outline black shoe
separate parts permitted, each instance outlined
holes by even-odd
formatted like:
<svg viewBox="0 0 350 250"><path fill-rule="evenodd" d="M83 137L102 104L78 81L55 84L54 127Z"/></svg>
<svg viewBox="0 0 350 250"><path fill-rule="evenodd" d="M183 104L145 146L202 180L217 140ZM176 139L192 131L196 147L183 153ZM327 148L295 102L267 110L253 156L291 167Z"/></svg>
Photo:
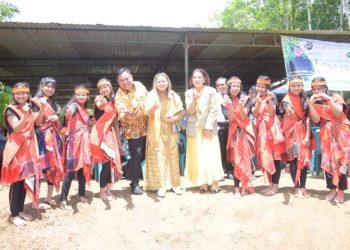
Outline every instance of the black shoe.
<svg viewBox="0 0 350 250"><path fill-rule="evenodd" d="M132 186L132 193L136 195L142 195L143 193L142 189L138 186L134 186L133 188Z"/></svg>

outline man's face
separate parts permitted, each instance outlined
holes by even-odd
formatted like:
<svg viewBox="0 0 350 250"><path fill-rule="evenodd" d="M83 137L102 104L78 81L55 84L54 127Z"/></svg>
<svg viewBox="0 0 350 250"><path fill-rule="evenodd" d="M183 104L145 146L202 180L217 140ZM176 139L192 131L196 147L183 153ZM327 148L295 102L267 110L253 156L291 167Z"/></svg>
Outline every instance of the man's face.
<svg viewBox="0 0 350 250"><path fill-rule="evenodd" d="M296 47L294 49L294 54L298 57L302 56L302 52L300 48Z"/></svg>
<svg viewBox="0 0 350 250"><path fill-rule="evenodd" d="M216 83L216 88L218 93L222 94L226 94L227 92L227 88L225 79L219 79Z"/></svg>
<svg viewBox="0 0 350 250"><path fill-rule="evenodd" d="M127 72L125 72L118 76L117 81L119 85L120 88L125 91L129 91L132 90L133 86L133 78L131 74Z"/></svg>

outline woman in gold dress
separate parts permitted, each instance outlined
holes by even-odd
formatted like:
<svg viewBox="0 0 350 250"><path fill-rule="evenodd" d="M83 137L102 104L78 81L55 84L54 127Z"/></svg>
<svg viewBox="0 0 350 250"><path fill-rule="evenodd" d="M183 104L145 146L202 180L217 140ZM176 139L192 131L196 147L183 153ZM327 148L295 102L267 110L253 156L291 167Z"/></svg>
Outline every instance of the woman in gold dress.
<svg viewBox="0 0 350 250"><path fill-rule="evenodd" d="M146 165L145 190L156 190L159 197L165 197L166 191L171 189L177 194L182 194L182 190L180 187L180 180L178 146L179 131L176 128L182 117L183 105L179 96L171 88L171 81L166 73L159 73L154 76L153 88L147 98L145 106L145 110L149 118L147 130L146 157Z"/></svg>

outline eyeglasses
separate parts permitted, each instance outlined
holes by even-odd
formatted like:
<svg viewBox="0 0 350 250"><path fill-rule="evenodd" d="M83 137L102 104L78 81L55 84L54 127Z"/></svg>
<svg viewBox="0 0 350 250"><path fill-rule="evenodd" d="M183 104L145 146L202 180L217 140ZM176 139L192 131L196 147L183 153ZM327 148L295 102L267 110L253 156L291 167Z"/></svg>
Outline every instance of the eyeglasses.
<svg viewBox="0 0 350 250"><path fill-rule="evenodd" d="M216 86L218 87L225 86L225 84L217 84Z"/></svg>

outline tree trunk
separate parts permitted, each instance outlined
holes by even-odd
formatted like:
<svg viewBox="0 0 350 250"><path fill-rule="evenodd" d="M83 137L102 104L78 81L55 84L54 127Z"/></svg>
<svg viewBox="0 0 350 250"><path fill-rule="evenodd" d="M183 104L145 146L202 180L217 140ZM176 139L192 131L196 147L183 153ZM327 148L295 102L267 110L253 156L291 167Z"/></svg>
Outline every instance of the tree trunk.
<svg viewBox="0 0 350 250"><path fill-rule="evenodd" d="M350 29L350 0L344 0L342 1L343 3L343 11L346 17L347 17L349 31Z"/></svg>
<svg viewBox="0 0 350 250"><path fill-rule="evenodd" d="M311 15L311 0L307 0L307 8L308 24L308 29L311 30L312 30Z"/></svg>
<svg viewBox="0 0 350 250"><path fill-rule="evenodd" d="M339 9L339 16L340 14L339 18L340 16L339 23L339 30L343 31L344 27L343 26L343 20L344 16L343 5L343 0L340 0Z"/></svg>

